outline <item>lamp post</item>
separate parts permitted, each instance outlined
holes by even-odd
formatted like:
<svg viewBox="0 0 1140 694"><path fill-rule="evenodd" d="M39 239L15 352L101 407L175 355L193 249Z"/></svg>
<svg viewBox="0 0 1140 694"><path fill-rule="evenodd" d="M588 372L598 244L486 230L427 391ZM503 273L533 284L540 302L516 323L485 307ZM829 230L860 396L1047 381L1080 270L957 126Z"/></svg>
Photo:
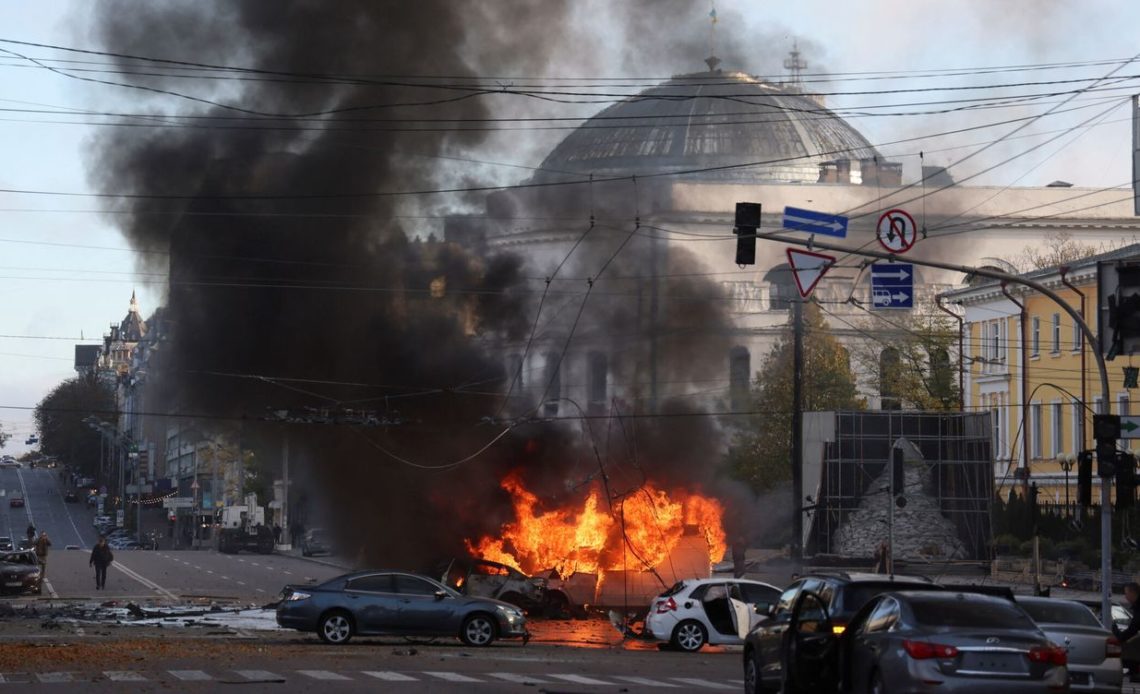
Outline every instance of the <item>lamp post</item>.
<svg viewBox="0 0 1140 694"><path fill-rule="evenodd" d="M1063 453L1058 456L1058 461L1065 474L1065 499L1066 517L1071 517L1071 513L1069 485L1070 472L1073 466L1075 459L1075 455L1071 455Z"/></svg>

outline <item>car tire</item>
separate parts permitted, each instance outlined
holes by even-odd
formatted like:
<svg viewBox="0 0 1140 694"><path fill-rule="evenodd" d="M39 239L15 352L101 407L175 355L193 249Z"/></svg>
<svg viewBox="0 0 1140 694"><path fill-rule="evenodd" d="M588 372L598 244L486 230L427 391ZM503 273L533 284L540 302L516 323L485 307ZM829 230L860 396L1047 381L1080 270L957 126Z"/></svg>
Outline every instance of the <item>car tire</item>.
<svg viewBox="0 0 1140 694"><path fill-rule="evenodd" d="M880 672L876 669L872 674L869 680L868 691L871 694L886 694L886 688Z"/></svg>
<svg viewBox="0 0 1140 694"><path fill-rule="evenodd" d="M674 628L671 640L673 646L685 652L694 653L700 650L707 642L708 637L706 629L699 621L689 619L681 622Z"/></svg>
<svg viewBox="0 0 1140 694"><path fill-rule="evenodd" d="M491 615L484 613L477 613L467 617L463 622L460 632L460 639L465 645L479 647L483 647L491 645L497 637L497 623Z"/></svg>
<svg viewBox="0 0 1140 694"><path fill-rule="evenodd" d="M759 694L763 691L760 673L760 664L755 651L747 651L744 657L744 690L745 694Z"/></svg>
<svg viewBox="0 0 1140 694"><path fill-rule="evenodd" d="M335 645L347 644L355 632L352 616L347 612L342 610L335 610L322 615L318 622L317 631L321 640L328 644Z"/></svg>

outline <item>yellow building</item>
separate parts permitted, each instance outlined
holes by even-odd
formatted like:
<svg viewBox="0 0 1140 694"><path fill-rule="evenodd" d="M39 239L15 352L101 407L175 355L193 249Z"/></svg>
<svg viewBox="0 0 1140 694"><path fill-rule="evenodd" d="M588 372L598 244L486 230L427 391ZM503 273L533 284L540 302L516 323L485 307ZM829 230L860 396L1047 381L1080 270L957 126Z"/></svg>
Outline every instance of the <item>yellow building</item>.
<svg viewBox="0 0 1140 694"><path fill-rule="evenodd" d="M1107 410L1095 358L1096 347L1089 345L1070 316L1049 297L1024 286L978 278L967 288L942 294L944 304L961 306L963 318L963 378L966 408L992 412L996 491L1004 497L1012 488L1022 492L1027 484L1037 483L1041 504L1077 504L1077 470L1074 462L1066 484L1065 468L1079 451L1092 449L1092 413L1131 414L1131 390L1125 387L1124 367L1140 364L1140 355L1122 355L1107 363L1109 387ZM1118 250L1022 275L1054 290L1072 307L1082 312L1094 333L1098 333L1097 261L1140 260L1140 243ZM1140 447L1122 438L1120 448ZM1093 504L1099 503L1099 487L1093 494Z"/></svg>

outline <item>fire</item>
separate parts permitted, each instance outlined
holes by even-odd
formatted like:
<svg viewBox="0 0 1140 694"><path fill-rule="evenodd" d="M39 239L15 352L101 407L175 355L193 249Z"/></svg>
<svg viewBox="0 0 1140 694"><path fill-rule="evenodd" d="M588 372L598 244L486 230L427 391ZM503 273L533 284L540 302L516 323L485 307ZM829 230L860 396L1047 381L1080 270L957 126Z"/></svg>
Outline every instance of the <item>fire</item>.
<svg viewBox="0 0 1140 694"><path fill-rule="evenodd" d="M545 510L534 494L525 488L518 473L510 473L500 484L512 497L516 520L505 523L498 538L484 537L476 542L466 541L467 549L472 555L507 564L528 574L554 568L564 578L575 572L594 573L602 577L607 570L640 571L662 565L685 532L685 525L695 526L708 543L710 559L720 559L726 546L722 525L723 507L714 499L683 490L665 491L650 483L608 506L600 489L595 486L580 503Z"/></svg>

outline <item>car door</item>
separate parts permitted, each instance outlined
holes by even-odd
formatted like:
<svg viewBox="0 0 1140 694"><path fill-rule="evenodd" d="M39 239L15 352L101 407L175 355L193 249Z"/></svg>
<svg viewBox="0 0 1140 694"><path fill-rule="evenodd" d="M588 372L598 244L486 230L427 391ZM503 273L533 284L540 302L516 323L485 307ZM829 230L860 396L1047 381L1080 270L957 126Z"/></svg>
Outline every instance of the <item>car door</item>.
<svg viewBox="0 0 1140 694"><path fill-rule="evenodd" d="M839 676L839 637L833 631L825 599L810 590L802 590L796 600L788 624L787 631L783 691L787 694L800 694L837 691Z"/></svg>
<svg viewBox="0 0 1140 694"><path fill-rule="evenodd" d="M756 645L760 660L761 677L767 687L779 682L782 677L782 644L794 604L803 587L804 581L796 581L782 592L774 608L770 619L758 625L756 632Z"/></svg>
<svg viewBox="0 0 1140 694"><path fill-rule="evenodd" d="M880 596L873 599L873 605L860 611L865 612L869 609L865 619L849 637L849 649L846 657L848 672L847 681L854 691L861 691L863 687L869 687L871 675L877 668L879 660L885 649L889 647L889 633L900 619L901 609L897 600L889 596Z"/></svg>
<svg viewBox="0 0 1140 694"><path fill-rule="evenodd" d="M730 587L730 606L737 635L742 641L758 623L769 618L771 606L777 603L781 592L772 587L745 581L739 581Z"/></svg>
<svg viewBox="0 0 1140 694"><path fill-rule="evenodd" d="M436 593L444 592L441 586L421 577L407 574L394 574L394 580L399 602L399 622L402 630L408 633L423 634L451 634L458 633L459 627L455 598L448 596L441 598Z"/></svg>
<svg viewBox="0 0 1140 694"><path fill-rule="evenodd" d="M353 615L359 633L388 633L398 628L399 603L393 582L393 575L385 573L361 576L350 579L344 588L344 603Z"/></svg>

